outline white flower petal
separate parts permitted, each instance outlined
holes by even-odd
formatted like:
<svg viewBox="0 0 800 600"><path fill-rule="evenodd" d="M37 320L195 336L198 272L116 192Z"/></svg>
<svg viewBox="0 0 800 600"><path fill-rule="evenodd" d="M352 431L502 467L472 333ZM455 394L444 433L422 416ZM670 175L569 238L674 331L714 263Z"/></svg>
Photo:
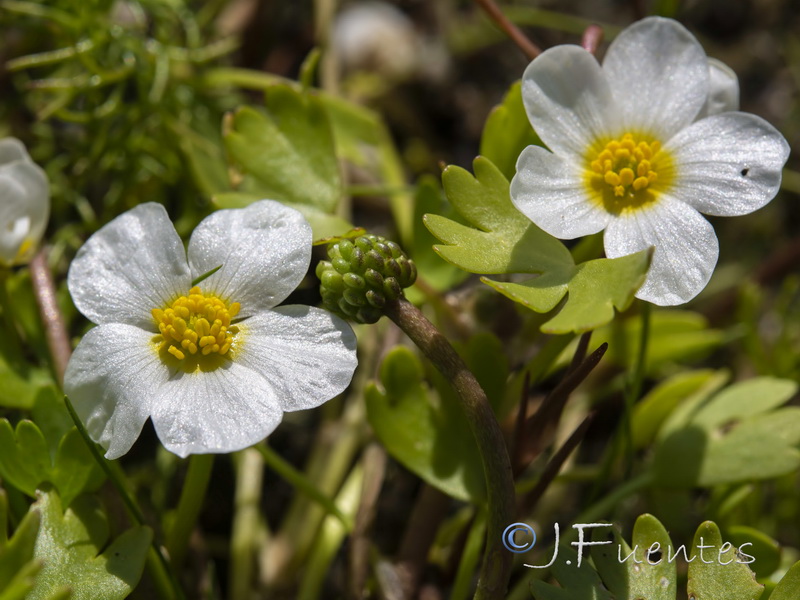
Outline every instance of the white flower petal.
<svg viewBox="0 0 800 600"><path fill-rule="evenodd" d="M159 438L166 449L182 457L192 454L225 453L241 450L262 440L277 427L281 420L283 412L272 386L261 376L239 364L235 360L211 371L174 374L168 384L160 388L158 396L153 398L151 418Z"/></svg>
<svg viewBox="0 0 800 600"><path fill-rule="evenodd" d="M191 236L188 253L193 277L198 277L221 265L221 269L200 284L204 292L208 290L227 300L241 303L240 316L244 317L275 306L285 299L302 281L310 264L312 235L310 226L298 211L271 200L263 200L242 209L220 210L213 213L199 224Z"/></svg>
<svg viewBox="0 0 800 600"><path fill-rule="evenodd" d="M601 206L590 201L579 169L573 163L536 146L528 146L521 154L517 163L517 170L510 187L511 200L517 208L540 228L554 236L563 239L570 239L599 232L607 226L610 216Z"/></svg>
<svg viewBox="0 0 800 600"><path fill-rule="evenodd" d="M30 161L30 158L24 145L20 140L12 137L9 137L0 139L0 165L2 165L20 160Z"/></svg>
<svg viewBox="0 0 800 600"><path fill-rule="evenodd" d="M635 296L661 306L682 304L689 301L705 287L712 274L718 258L718 242L712 226L697 211L681 202L662 194L656 202L650 206L624 213L610 223L604 234L604 243L606 254L611 259L631 254L653 246L655 250L646 281Z"/></svg>
<svg viewBox="0 0 800 600"><path fill-rule="evenodd" d="M0 165L0 263L9 266L28 262L32 257L47 225L50 206L49 186L44 170L26 158Z"/></svg>
<svg viewBox="0 0 800 600"><path fill-rule="evenodd" d="M95 323L125 322L148 330L154 327L151 309L164 307L177 297L190 291L191 278L182 243L162 205L147 203L138 206L114 219L92 235L78 252L70 267L68 275L68 287L78 310Z"/></svg>
<svg viewBox="0 0 800 600"><path fill-rule="evenodd" d="M625 29L610 45L603 63L603 67L618 109L622 111L625 129L642 130L659 138L662 143L693 121L707 99L709 90L709 68L707 58L702 48L692 34L676 21L652 16L637 22Z"/></svg>
<svg viewBox="0 0 800 600"><path fill-rule="evenodd" d="M64 390L93 440L99 443L107 450L106 457L112 460L126 454L138 437L150 413L151 400L169 379L169 370L158 357L156 346L151 342L153 334L134 326L113 323L97 326L84 336L69 361L64 378Z"/></svg>
<svg viewBox="0 0 800 600"><path fill-rule="evenodd" d="M761 208L777 194L781 181L782 169L788 158L790 150L786 140L773 126L755 115L735 112L716 115L698 121L676 135L664 149L673 156L675 163L676 181L670 193L703 213L716 216L733 216L746 214Z"/></svg>
<svg viewBox="0 0 800 600"><path fill-rule="evenodd" d="M707 116L732 111L737 111L739 107L739 86L738 79L734 71L723 62L713 58L708 58L710 81L710 86L707 100L697 117L698 120Z"/></svg>
<svg viewBox="0 0 800 600"><path fill-rule="evenodd" d="M530 122L541 139L556 154L583 157L589 145L598 137L615 132L617 120L613 108L612 96L609 84L600 66L592 55L579 46L563 45L548 49L529 64L522 77L522 97Z"/></svg>
<svg viewBox="0 0 800 600"><path fill-rule="evenodd" d="M278 401L285 412L315 407L341 393L350 383L354 370L357 365L355 336L350 326L341 319L324 310L301 305L290 305L263 312L241 323L243 348L235 354L235 361L262 375L278 393Z"/></svg>

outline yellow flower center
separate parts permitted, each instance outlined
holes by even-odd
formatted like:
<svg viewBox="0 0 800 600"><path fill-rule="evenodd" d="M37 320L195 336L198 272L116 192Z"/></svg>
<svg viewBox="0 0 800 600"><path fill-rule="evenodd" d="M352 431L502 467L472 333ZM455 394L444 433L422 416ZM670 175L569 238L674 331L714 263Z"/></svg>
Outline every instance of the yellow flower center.
<svg viewBox="0 0 800 600"><path fill-rule="evenodd" d="M193 371L197 368L215 368L221 364L220 357L230 357L230 352L240 328L230 323L240 310L240 304L236 302L228 304L213 294L204 295L199 286L191 288L188 295L180 297L163 309L156 308L151 311L160 333L154 339L163 360L170 362L178 361L179 365L189 371Z"/></svg>
<svg viewBox="0 0 800 600"><path fill-rule="evenodd" d="M626 210L637 208L656 200L656 192L665 190L672 178L672 161L670 156L662 150L660 142L642 135L625 133L621 138L599 141L591 146L587 154L588 167L586 178L591 197L610 212L617 214Z"/></svg>

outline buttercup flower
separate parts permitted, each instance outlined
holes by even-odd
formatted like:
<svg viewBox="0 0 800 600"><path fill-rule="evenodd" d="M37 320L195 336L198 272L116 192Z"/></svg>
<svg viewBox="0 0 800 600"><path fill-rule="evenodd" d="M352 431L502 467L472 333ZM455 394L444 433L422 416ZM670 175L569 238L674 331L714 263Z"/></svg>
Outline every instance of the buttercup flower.
<svg viewBox="0 0 800 600"><path fill-rule="evenodd" d="M708 59L699 43L683 26L672 20L655 17L639 21L622 32L610 46L601 67L592 55L578 46L565 45L546 50L529 65L523 76L522 95L530 122L549 150L531 145L520 154L510 196L518 209L545 231L559 238L569 239L604 231L605 254L612 259L655 246L650 273L636 296L662 306L685 303L704 289L718 260L718 242L712 227L701 215L732 216L751 213L769 202L779 190L782 168L790 154L787 142L775 128L755 115L733 111L738 110L738 85L735 75L722 63Z"/></svg>
<svg viewBox="0 0 800 600"><path fill-rule="evenodd" d="M14 138L5 138L0 141L0 266L7 267L27 263L32 259L46 227L49 215L50 201L48 181L44 171L31 160L22 142Z"/></svg>
<svg viewBox="0 0 800 600"><path fill-rule="evenodd" d="M131 448L149 416L164 447L182 457L194 453L222 453L238 450L262 440L279 425L283 412L315 407L346 389L357 363L355 337L349 325L324 310L298 305L276 307L304 278L311 258L311 228L299 212L267 199L243 209L217 211L200 223L191 236L187 253L163 206L149 202L120 215L93 235L79 251L68 272L68 287L78 309L98 326L86 333L76 349L65 374L65 390L92 438L107 449L106 458L119 458ZM217 271L193 286L191 282L219 267Z"/></svg>

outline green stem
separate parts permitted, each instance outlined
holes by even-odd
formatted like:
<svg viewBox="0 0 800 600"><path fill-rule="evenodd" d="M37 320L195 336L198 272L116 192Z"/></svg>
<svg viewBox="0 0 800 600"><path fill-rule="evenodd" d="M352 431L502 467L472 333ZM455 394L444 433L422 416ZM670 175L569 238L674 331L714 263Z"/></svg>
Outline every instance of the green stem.
<svg viewBox="0 0 800 600"><path fill-rule="evenodd" d="M260 453L268 467L274 471L294 487L305 494L325 509L327 513L334 515L342 524L348 532L353 530L353 520L341 512L332 499L318 489L311 480L306 477L265 444L253 447Z"/></svg>
<svg viewBox="0 0 800 600"><path fill-rule="evenodd" d="M396 301L388 303L383 312L400 327L449 381L458 395L478 446L483 466L487 492L487 527L486 548L475 600L504 599L514 557L502 545L502 534L507 525L513 522L515 494L511 466L504 438L486 395L473 375L447 340L416 307L402 297Z"/></svg>
<svg viewBox="0 0 800 600"><path fill-rule="evenodd" d="M652 305L644 300L641 304L641 326L639 344L636 358L625 398L624 429L624 445L627 464L628 473L632 467L633 451L632 415L635 403L639 400L646 371L647 353L649 339Z"/></svg>
<svg viewBox="0 0 800 600"><path fill-rule="evenodd" d="M450 600L465 600L468 596L470 588L472 584L474 571L480 559L480 555L486 530L486 514L484 510L478 510L467 537L463 552L458 567L454 583L450 597Z"/></svg>
<svg viewBox="0 0 800 600"><path fill-rule="evenodd" d="M257 449L249 448L237 453L234 457L236 474L235 507L230 543L229 592L228 597L232 600L247 600L253 593L252 587L254 582L255 560L260 529L260 506L263 477L264 461Z"/></svg>
<svg viewBox="0 0 800 600"><path fill-rule="evenodd" d="M195 454L190 457L188 471L179 502L174 521L167 534L166 545L171 561L178 570L185 559L191 534L194 528L202 508L211 474L214 458L214 454Z"/></svg>
<svg viewBox="0 0 800 600"><path fill-rule="evenodd" d="M117 490L125 505L136 524L142 526L146 525L144 515L128 491L124 480L124 476L116 466L105 459L98 450L96 445L89 435L69 399L65 396L65 405L78 431L95 460ZM185 597L174 573L160 546L153 537L151 553L147 559L151 574L158 588L159 594L164 600L183 600ZM151 556L155 553L155 559Z"/></svg>
<svg viewBox="0 0 800 600"><path fill-rule="evenodd" d="M328 515L323 522L306 565L305 573L296 600L317 600L320 596L320 591L330 569L331 563L339 551L348 531L342 524L341 520ZM364 472L363 466L359 464L350 473L335 501L340 507L337 511L346 513L351 521L357 512L363 480Z"/></svg>

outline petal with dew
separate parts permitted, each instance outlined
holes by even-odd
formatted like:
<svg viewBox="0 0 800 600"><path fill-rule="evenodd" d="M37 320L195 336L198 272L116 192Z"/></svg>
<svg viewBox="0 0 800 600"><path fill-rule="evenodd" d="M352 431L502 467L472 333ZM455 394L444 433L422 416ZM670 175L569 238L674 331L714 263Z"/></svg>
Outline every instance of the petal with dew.
<svg viewBox="0 0 800 600"><path fill-rule="evenodd" d="M604 234L604 244L607 257L614 258L629 255L653 246L655 250L646 281L635 295L639 298L663 306L682 304L694 298L708 283L717 261L719 250L718 241L712 226L695 209L663 193L654 204L624 213L612 220Z"/></svg>
<svg viewBox="0 0 800 600"><path fill-rule="evenodd" d="M224 298L241 304L240 316L245 317L275 306L285 299L299 284L305 276L310 262L312 238L310 226L299 212L276 201L262 200L242 209L219 210L213 213L199 224L190 238L188 254L193 276L198 277L218 267L222 267L202 283L201 287Z"/></svg>
<svg viewBox="0 0 800 600"><path fill-rule="evenodd" d="M510 192L512 201L517 208L521 212L545 232L562 239L570 239L599 232L609 223L610 215L598 204L594 203L589 199L581 170L572 163L537 146L529 146L521 154L517 163L517 171L511 183Z"/></svg>
<svg viewBox="0 0 800 600"><path fill-rule="evenodd" d="M751 114L735 112L711 116L693 124L674 137L664 149L674 157L676 178L672 194L701 212L715 216L736 216L750 213L764 206L777 194L781 184L782 169L788 158L790 149L785 139L774 127L759 117Z"/></svg>
<svg viewBox="0 0 800 600"><path fill-rule="evenodd" d="M167 384L161 387L152 400L152 419L157 435L166 449L182 457L192 454L225 453L237 451L261 441L275 429L281 421L283 413L274 388L260 375L233 360L212 371L176 372Z"/></svg>
<svg viewBox="0 0 800 600"><path fill-rule="evenodd" d="M709 67L707 58L701 46L690 32L676 21L659 17L650 17L637 22L625 29L611 44L604 59L603 67L617 107L621 110L625 130L642 130L657 137L662 143L693 121L705 103L709 92Z"/></svg>
<svg viewBox="0 0 800 600"><path fill-rule="evenodd" d="M713 58L709 58L709 93L706 102L697 117L698 120L707 116L727 112L739 110L739 87L738 78L734 71L723 62Z"/></svg>
<svg viewBox="0 0 800 600"><path fill-rule="evenodd" d="M98 326L84 336L69 361L64 378L64 389L92 439L106 448L106 458L114 459L126 454L140 434L142 428L150 413L151 400L169 379L169 370L159 358L156 345L152 342L153 334L132 325L112 323Z"/></svg>
<svg viewBox="0 0 800 600"><path fill-rule="evenodd" d="M349 384L357 364L356 351L356 338L350 326L340 318L326 311L308 306L290 305L263 312L243 322L240 326L244 337L244 348L236 355L236 361L264 377L278 393L278 401L285 412L315 407L341 393Z"/></svg>
<svg viewBox="0 0 800 600"><path fill-rule="evenodd" d="M562 45L549 49L532 61L525 71L522 80L522 96L528 117L535 131L550 149L557 154L583 159L588 147L598 138L617 131L617 120L610 87L601 67L590 53L578 46Z"/></svg>
<svg viewBox="0 0 800 600"><path fill-rule="evenodd" d="M68 282L70 293L78 310L95 323L126 323L148 329L154 329L151 309L164 307L177 297L188 292L192 282L183 245L163 206L153 203L145 203L115 218L90 237L78 252L69 269Z"/></svg>

